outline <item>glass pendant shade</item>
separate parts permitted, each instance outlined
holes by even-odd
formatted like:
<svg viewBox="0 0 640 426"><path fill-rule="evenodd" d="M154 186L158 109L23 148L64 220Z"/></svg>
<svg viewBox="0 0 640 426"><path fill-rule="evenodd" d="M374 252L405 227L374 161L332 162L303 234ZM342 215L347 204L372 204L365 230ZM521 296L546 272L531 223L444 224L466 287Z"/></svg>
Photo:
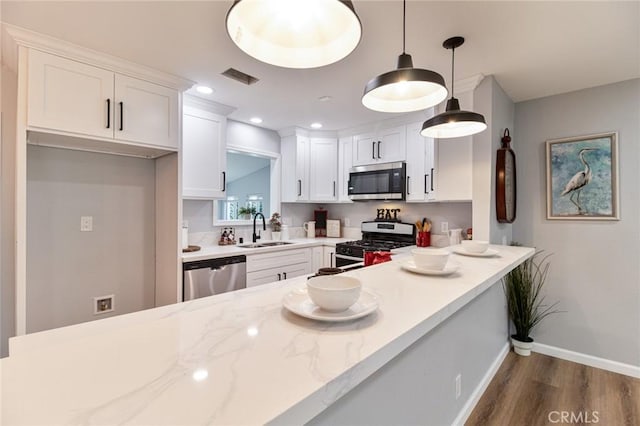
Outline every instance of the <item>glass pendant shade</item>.
<svg viewBox="0 0 640 426"><path fill-rule="evenodd" d="M404 53L399 56L397 69L380 75L370 80L366 86L362 100L363 105L372 110L383 112L408 112L422 110L438 104L444 100L448 94L443 76L427 69L413 68L411 55Z"/></svg>
<svg viewBox="0 0 640 426"><path fill-rule="evenodd" d="M452 88L451 92L452 96L447 102L446 107L444 112L433 117L424 122L420 134L425 137L440 138L454 138L472 135L484 131L487 127L484 117L480 114L474 112L461 110L458 99L453 96L454 91L453 87L455 79L454 72L455 49L464 43L464 37L457 36L444 40L443 47L452 50L452 76L451 80Z"/></svg>
<svg viewBox="0 0 640 426"><path fill-rule="evenodd" d="M302 69L319 67L339 61L351 53L359 43L362 35L362 26L351 1L335 0L236 0L227 14L226 21L227 32L236 45L247 54L263 62L281 67Z"/></svg>
<svg viewBox="0 0 640 426"><path fill-rule="evenodd" d="M452 97L448 100L445 112L435 116L423 123L422 129L420 134L425 137L440 138L453 138L467 136L481 132L487 128L484 117L480 114L473 112L460 110L458 99Z"/></svg>

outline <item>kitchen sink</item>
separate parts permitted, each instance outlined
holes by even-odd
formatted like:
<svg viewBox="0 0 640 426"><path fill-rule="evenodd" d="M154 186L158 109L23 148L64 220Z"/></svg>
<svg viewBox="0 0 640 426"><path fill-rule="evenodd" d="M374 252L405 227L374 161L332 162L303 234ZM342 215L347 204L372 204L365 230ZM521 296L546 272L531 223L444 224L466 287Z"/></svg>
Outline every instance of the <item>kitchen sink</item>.
<svg viewBox="0 0 640 426"><path fill-rule="evenodd" d="M255 243L240 245L238 245L238 247L243 248L260 248L278 246L293 244L293 242L279 241L271 241L273 242Z"/></svg>

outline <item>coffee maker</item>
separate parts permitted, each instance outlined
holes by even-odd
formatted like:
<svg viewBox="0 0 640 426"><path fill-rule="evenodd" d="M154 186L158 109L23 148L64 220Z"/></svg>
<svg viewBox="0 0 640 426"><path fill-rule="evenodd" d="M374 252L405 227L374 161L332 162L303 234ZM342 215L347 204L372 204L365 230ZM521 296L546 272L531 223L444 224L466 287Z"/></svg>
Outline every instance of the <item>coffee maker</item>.
<svg viewBox="0 0 640 426"><path fill-rule="evenodd" d="M327 210L320 209L318 210L314 210L315 232L315 237L327 237L327 222L328 214Z"/></svg>

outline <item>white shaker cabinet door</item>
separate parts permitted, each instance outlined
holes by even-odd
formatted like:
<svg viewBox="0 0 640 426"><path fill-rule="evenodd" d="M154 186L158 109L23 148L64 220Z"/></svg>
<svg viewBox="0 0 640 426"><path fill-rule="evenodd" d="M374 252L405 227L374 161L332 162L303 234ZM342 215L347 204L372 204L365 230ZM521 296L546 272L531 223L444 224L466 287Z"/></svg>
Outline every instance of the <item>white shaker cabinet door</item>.
<svg viewBox="0 0 640 426"><path fill-rule="evenodd" d="M192 199L213 199L223 197L225 192L226 145L225 141L226 125L226 118L214 114L189 107L185 107L183 117L183 163L182 170L183 198Z"/></svg>
<svg viewBox="0 0 640 426"><path fill-rule="evenodd" d="M179 96L177 91L169 88L148 82L116 74L115 79L115 92L116 96L115 113L115 139L158 146L177 150L179 141Z"/></svg>
<svg viewBox="0 0 640 426"><path fill-rule="evenodd" d="M332 201L337 200L339 188L338 185L338 140L329 138L312 138L310 144L310 159L309 163L310 171L310 194L309 199L313 201Z"/></svg>
<svg viewBox="0 0 640 426"><path fill-rule="evenodd" d="M377 153L378 143L375 132L370 132L353 136L353 156L352 160L354 166L372 164L376 163L378 159Z"/></svg>
<svg viewBox="0 0 640 426"><path fill-rule="evenodd" d="M383 129L378 132L378 140L376 148L378 161L386 163L389 162L405 161L406 157L406 126L399 126L393 128Z"/></svg>
<svg viewBox="0 0 640 426"><path fill-rule="evenodd" d="M67 132L83 135L113 138L114 120L114 73L106 70L35 50L29 48L28 87L28 106L27 119L29 127Z"/></svg>

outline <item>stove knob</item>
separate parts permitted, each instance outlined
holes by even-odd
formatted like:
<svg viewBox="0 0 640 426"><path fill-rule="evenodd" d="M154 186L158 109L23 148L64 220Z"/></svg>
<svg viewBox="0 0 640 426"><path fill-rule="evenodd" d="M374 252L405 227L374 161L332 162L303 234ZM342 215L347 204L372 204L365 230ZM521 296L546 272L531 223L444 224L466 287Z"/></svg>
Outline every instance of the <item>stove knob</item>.
<svg viewBox="0 0 640 426"><path fill-rule="evenodd" d="M345 254L350 255L352 254L352 249L349 247L345 249Z"/></svg>

